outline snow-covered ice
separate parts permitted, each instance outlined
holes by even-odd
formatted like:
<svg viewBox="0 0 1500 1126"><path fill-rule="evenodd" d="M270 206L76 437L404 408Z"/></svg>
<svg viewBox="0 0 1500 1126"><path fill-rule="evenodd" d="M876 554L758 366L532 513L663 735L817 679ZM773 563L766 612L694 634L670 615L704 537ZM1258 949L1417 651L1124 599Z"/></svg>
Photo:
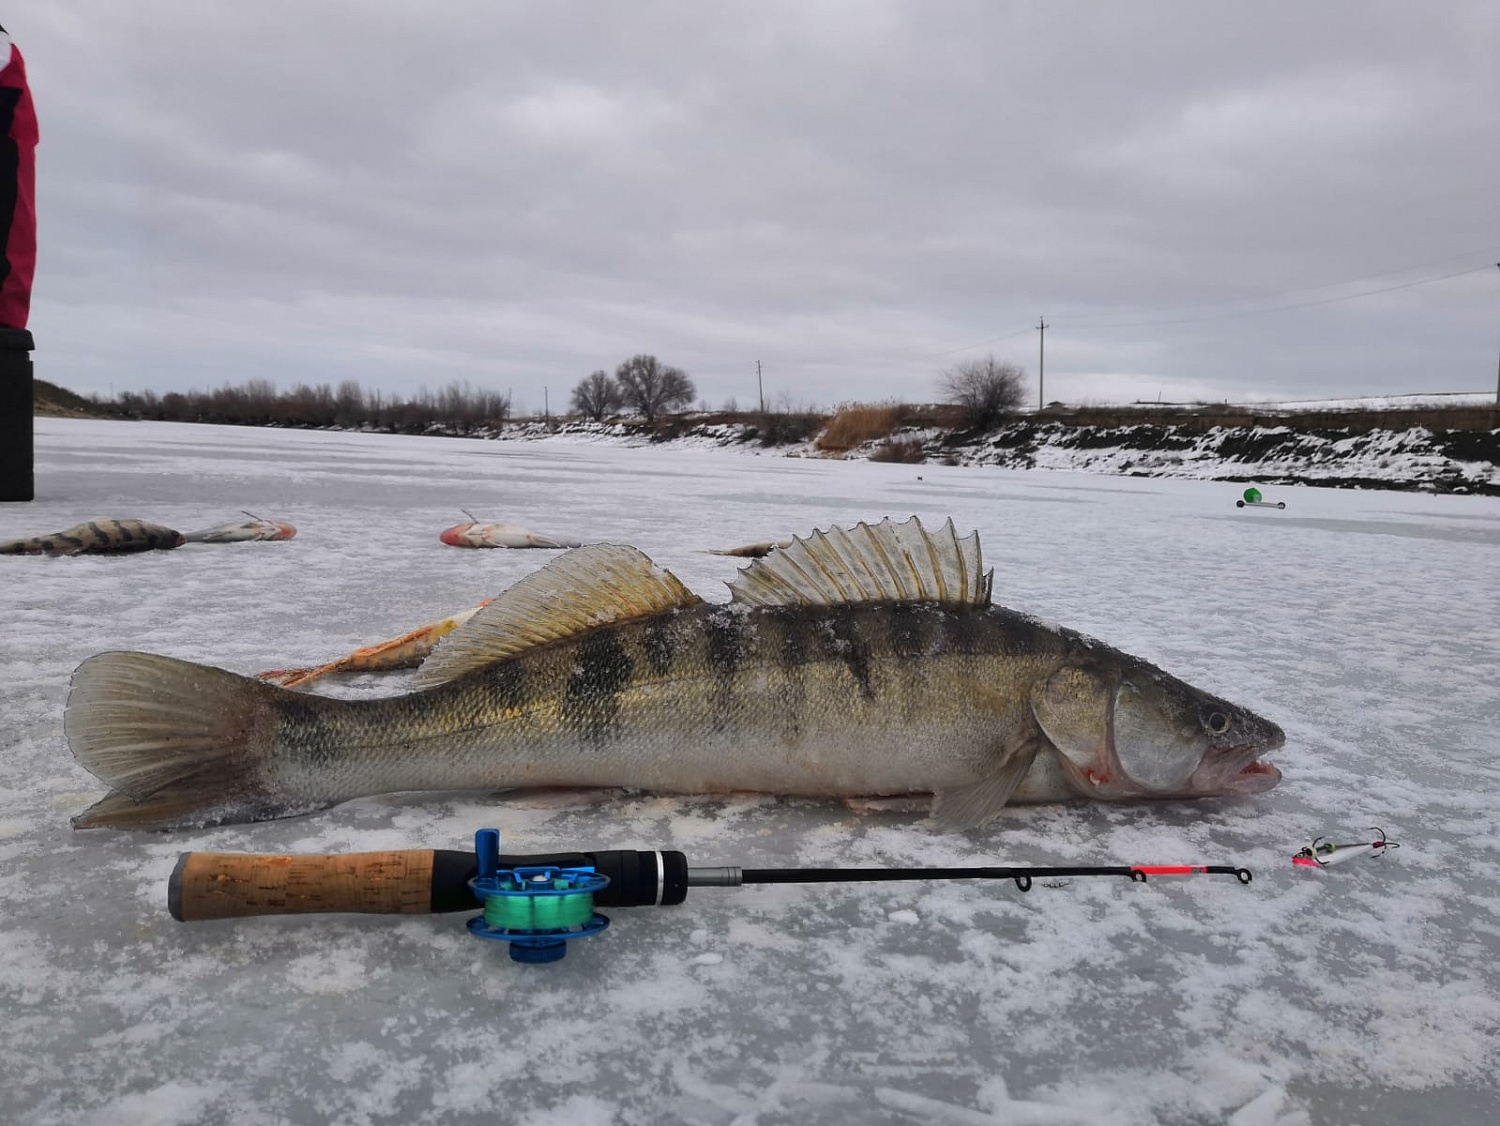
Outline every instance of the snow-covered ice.
<svg viewBox="0 0 1500 1126"><path fill-rule="evenodd" d="M244 509L298 526L292 542L197 545L135 557L0 557L0 1011L0 1120L9 1123L577 1123L1231 1123L1492 1124L1500 1107L1500 836L1500 499L1309 489L1264 490L1287 510L1236 510L1234 484L793 459L742 451L653 450L562 440L521 443L38 419L36 503L0 506L0 540L55 531L94 517L140 517L186 530L227 521ZM911 816L779 798L689 799L644 795L558 808L477 794L399 795L359 801L306 818L177 835L71 831L67 821L103 793L68 753L61 720L72 668L103 649L138 648L248 672L324 660L475 604L542 564L549 552L454 550L436 539L464 510L555 534L633 543L711 600L744 561L700 553L890 514L979 529L999 601L1093 634L1277 720L1288 732L1281 787L1255 798L1187 803L1022 807L972 835L932 835ZM461 916L303 916L178 925L166 914L165 882L180 851L321 852L468 846L480 827L499 826L508 851L676 847L697 866L1236 862L1256 879L1075 880L1063 888L961 883L698 889L677 909L615 909L612 928L550 967L523 967L465 933ZM1389 856L1319 872L1293 868L1288 857L1315 833L1352 841L1375 824L1403 845ZM400 677L344 680L341 695L397 691Z"/></svg>

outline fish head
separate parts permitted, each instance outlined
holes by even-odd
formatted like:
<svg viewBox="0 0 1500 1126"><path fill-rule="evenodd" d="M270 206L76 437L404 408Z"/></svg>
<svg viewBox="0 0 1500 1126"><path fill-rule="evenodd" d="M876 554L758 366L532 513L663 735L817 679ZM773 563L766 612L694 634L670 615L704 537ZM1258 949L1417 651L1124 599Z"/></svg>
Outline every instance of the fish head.
<svg viewBox="0 0 1500 1126"><path fill-rule="evenodd" d="M453 526L443 530L439 535L440 541L451 546L473 546L477 543L476 529L480 527L473 521Z"/></svg>
<svg viewBox="0 0 1500 1126"><path fill-rule="evenodd" d="M258 539L269 541L284 541L296 537L296 527L281 521L259 519L254 522L254 530Z"/></svg>
<svg viewBox="0 0 1500 1126"><path fill-rule="evenodd" d="M1032 713L1055 750L1069 784L1082 796L1107 800L1138 798L1187 798L1258 793L1276 786L1281 772L1261 758L1284 745L1284 733L1276 724L1244 708L1196 688L1142 661L1128 660L1066 665L1035 686L1031 694Z"/></svg>

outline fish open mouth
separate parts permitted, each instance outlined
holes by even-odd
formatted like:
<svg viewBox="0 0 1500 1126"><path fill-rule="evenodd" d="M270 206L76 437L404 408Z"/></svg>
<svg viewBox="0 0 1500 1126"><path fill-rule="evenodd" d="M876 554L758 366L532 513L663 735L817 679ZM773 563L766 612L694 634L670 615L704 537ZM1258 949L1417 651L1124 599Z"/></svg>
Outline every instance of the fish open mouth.
<svg viewBox="0 0 1500 1126"><path fill-rule="evenodd" d="M1250 795L1270 790L1281 781L1280 769L1258 756L1278 748L1261 744L1254 747L1245 746L1210 757L1200 767L1189 784L1189 791L1200 796Z"/></svg>
<svg viewBox="0 0 1500 1126"><path fill-rule="evenodd" d="M1270 789L1280 782L1282 775L1278 768L1269 763L1257 758L1239 770L1230 780L1230 785L1235 793L1255 793Z"/></svg>

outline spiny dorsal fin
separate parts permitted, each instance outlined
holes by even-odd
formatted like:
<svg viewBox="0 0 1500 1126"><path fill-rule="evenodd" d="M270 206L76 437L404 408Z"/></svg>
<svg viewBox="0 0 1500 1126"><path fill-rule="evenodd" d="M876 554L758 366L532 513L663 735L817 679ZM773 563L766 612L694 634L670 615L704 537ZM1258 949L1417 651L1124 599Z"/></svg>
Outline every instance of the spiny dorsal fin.
<svg viewBox="0 0 1500 1126"><path fill-rule="evenodd" d="M877 525L862 523L849 530L834 528L799 539L744 568L730 586L733 601L754 606L829 604L897 600L937 601L948 605L989 606L991 573L984 572L977 531L960 540L950 518L936 533L925 530L915 516L900 525L887 518Z"/></svg>
<svg viewBox="0 0 1500 1126"><path fill-rule="evenodd" d="M460 628L444 638L415 674L413 687L431 688L504 657L593 628L699 604L701 600L671 574L632 546L596 544L570 551L507 589Z"/></svg>

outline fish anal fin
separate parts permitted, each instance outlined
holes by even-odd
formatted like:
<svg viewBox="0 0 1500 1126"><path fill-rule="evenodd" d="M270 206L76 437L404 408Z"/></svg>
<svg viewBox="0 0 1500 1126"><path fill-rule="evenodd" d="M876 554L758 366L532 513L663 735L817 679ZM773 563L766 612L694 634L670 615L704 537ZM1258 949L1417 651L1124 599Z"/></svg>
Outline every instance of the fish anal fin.
<svg viewBox="0 0 1500 1126"><path fill-rule="evenodd" d="M501 659L593 629L698 605L703 601L684 586L672 573L656 565L638 549L624 545L594 544L574 549L514 584L440 642L415 675L412 686L423 689L434 687Z"/></svg>
<svg viewBox="0 0 1500 1126"><path fill-rule="evenodd" d="M948 605L982 607L990 604L990 578L983 568L977 531L960 539L951 519L936 531L927 531L915 516L900 525L888 518L875 525L861 523L850 529L834 528L797 539L747 566L729 586L733 601L754 606L819 605L883 601L932 601Z"/></svg>
<svg viewBox="0 0 1500 1126"><path fill-rule="evenodd" d="M940 832L954 832L977 828L995 817L1009 801L1029 771L1036 754L1036 743L1029 743L1010 754L999 768L974 783L935 791L930 815L925 823L929 827Z"/></svg>

